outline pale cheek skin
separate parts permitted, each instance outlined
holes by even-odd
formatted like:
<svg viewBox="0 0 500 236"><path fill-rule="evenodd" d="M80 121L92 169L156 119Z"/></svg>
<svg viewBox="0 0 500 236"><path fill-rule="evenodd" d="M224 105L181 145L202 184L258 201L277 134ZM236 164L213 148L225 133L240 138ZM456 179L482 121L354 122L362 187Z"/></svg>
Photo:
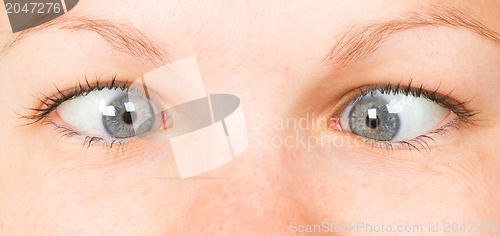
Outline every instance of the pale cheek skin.
<svg viewBox="0 0 500 236"><path fill-rule="evenodd" d="M300 2L288 5L279 1L273 3L274 11L266 10L266 2L255 4L255 11L230 11L228 16L223 9L241 9L228 2L219 8L191 7L201 12L186 11L178 16L188 22L170 26L177 35L165 37L163 44L171 44L173 61L195 54L208 91L234 94L241 98L246 115L249 147L239 158L221 167L192 179L182 180L175 178L178 174L169 144L141 142L129 145L122 153L97 146L82 148L80 143L70 138L60 138L51 125L22 126L25 122L15 113L36 102L18 91L33 90L28 78L17 80L10 75L22 72L25 66L20 59L0 58L0 62L19 66L10 73L0 65L0 188L0 235L286 235L290 233L290 223L317 224L328 222L340 225L359 222L396 224L422 224L425 230L429 222L500 222L500 197L497 187L500 183L498 151L500 124L495 121L500 109L484 112L488 122L451 132L454 137L445 145L434 148L429 152L401 151L392 156L353 147L339 146L330 148L312 147L265 147L276 137L310 136L315 131L272 128L279 124L278 118L304 118L304 111L319 112L318 104L327 103L321 98L343 91L351 82L328 83L329 89L322 88L320 82L332 71L319 64L331 45L330 34L337 29L328 25L337 23L329 16L368 11L355 3L342 2L337 6L330 3L303 6ZM486 84L496 84L492 88L499 89L499 83L492 77L470 85L473 92ZM111 15L126 17L127 9L114 6L115 2L110 2ZM196 30L197 24L189 20L191 13L209 26ZM493 100L499 96L477 99L491 104L479 105L484 108L497 106ZM173 11L186 8L170 2L164 5ZM286 19L302 14L303 21L297 24ZM155 24L147 26L151 32L162 32L163 28ZM397 3L402 7L412 7L415 2ZM261 121L269 118L269 128L263 127ZM81 4L92 9L96 2ZM135 14L130 14L131 21L138 23ZM337 235L364 235L344 232ZM470 235L462 232L453 235Z"/></svg>

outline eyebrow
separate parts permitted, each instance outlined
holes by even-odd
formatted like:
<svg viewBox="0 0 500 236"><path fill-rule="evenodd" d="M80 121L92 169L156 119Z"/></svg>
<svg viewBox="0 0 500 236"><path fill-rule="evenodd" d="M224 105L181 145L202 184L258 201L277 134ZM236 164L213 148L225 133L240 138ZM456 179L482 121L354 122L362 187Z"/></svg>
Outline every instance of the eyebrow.
<svg viewBox="0 0 500 236"><path fill-rule="evenodd" d="M347 30L340 34L333 48L324 59L323 62L337 64L343 67L366 58L376 51L380 44L386 40L392 34L414 28L428 26L446 26L454 28L465 28L486 38L489 40L500 43L500 34L488 28L475 18L466 12L459 9L446 6L433 6L426 11L417 13L409 14L406 17L395 19L380 23L374 23L366 25L350 25Z"/></svg>
<svg viewBox="0 0 500 236"><path fill-rule="evenodd" d="M167 60L167 54L163 48L144 32L134 27L129 24L121 23L103 19L99 19L73 14L67 18L66 14L49 22L23 31L12 36L0 51L0 56L6 53L32 34L36 32L54 28L66 30L71 32L83 30L84 31L92 31L98 34L113 48L118 51L126 53L135 57L141 58L154 63L164 64Z"/></svg>
<svg viewBox="0 0 500 236"><path fill-rule="evenodd" d="M492 41L500 42L500 34L484 26L481 22L464 11L459 9L441 5L433 6L425 12L414 13L402 18L394 19L386 22L363 25L355 24L350 26L342 33L338 35L338 39L333 48L322 61L345 66L363 59L375 52L379 45L391 35L398 32L424 26L446 26L454 28L463 28L468 29ZM131 25L107 20L75 15L68 18L67 14L47 23L21 32L8 41L0 51L0 56L7 52L29 35L34 32L52 28L58 28L72 31L87 30L96 32L110 45L116 50L156 63L165 64L167 55L163 48L144 33Z"/></svg>

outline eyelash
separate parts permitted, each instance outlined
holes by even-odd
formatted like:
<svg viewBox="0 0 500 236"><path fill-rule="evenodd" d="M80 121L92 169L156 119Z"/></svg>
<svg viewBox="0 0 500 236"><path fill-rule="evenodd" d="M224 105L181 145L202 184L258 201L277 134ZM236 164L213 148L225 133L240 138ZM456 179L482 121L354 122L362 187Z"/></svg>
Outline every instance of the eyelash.
<svg viewBox="0 0 500 236"><path fill-rule="evenodd" d="M37 123L54 125L59 132L58 135L65 137L80 136L85 138L81 147L88 148L97 143L102 142L109 151L118 145L119 149L123 151L129 141L128 140L114 139L108 139L96 136L90 136L75 130L68 126L59 124L52 120L47 118L58 106L64 102L80 96L84 96L93 91L100 91L104 89L120 89L128 92L132 83L128 81L117 81L117 75L113 75L108 82L101 82L98 77L95 83L90 83L87 76L85 76L85 83L78 82L76 86L73 89L61 91L56 85L55 88L57 92L54 96L47 96L42 93L42 98L36 98L40 103L40 107L32 108L27 108L36 113L31 115L21 116L24 119L30 120L26 125L31 125ZM137 91L138 93L142 93L142 91Z"/></svg>
<svg viewBox="0 0 500 236"><path fill-rule="evenodd" d="M43 121L43 124L50 124L56 127L56 130L59 130L58 136L65 137L79 136L84 137L84 142L83 140L82 148L89 148L93 145L97 143L102 142L109 151L118 145L118 149L123 151L129 142L128 140L110 139L106 139L101 137L95 136L90 136L74 130L70 127L58 124L51 120Z"/></svg>
<svg viewBox="0 0 500 236"><path fill-rule="evenodd" d="M417 87L412 87L412 80L410 80L408 85L404 85L400 82L397 84L379 84L366 86L359 88L356 92L356 98L354 99L341 109L342 110L349 105L355 103L365 95L373 95L377 91L383 94L402 94L408 96L421 97L426 98L451 111L458 116L441 127L408 140L392 141L380 141L363 138L365 143L370 145L372 149L375 147L383 148L392 153L395 145L406 147L409 151L413 149L421 152L422 149L430 153L430 146L427 141L435 142L435 140L430 136L434 134L446 135L452 129L459 129L465 126L473 125L477 120L473 118L480 112L478 111L465 108L473 99L473 97L464 102L458 102L451 97L452 91L445 94L438 93L439 85L437 89L431 91L423 89L423 84ZM330 117L335 117L335 114Z"/></svg>
<svg viewBox="0 0 500 236"><path fill-rule="evenodd" d="M473 98L463 102L458 102L451 98L451 92L444 95L438 92L439 88L431 91L423 89L423 85L413 88L411 79L407 85L402 85L401 81L397 85L392 84L374 85L365 86L357 90L357 97L348 104L356 103L363 96L374 93L378 91L384 94L399 94L410 95L416 97L423 97L435 102L441 106L452 111L457 117L441 127L430 132L408 140L394 141L380 141L365 139L365 143L368 143L372 148L381 146L392 153L394 144L406 146L409 150L414 149L420 152L421 148L430 152L430 147L427 141L436 142L430 135L435 134L447 134L450 129L460 129L463 125L467 126L476 121L473 117L480 113L477 111L464 108ZM112 75L110 82L101 82L98 78L95 83L90 83L86 75L84 84L79 82L73 89L62 91L55 85L57 93L53 96L41 95L44 97L36 99L40 102L41 106L37 108L27 108L36 113L32 115L20 116L31 121L27 125L38 123L50 124L56 127L61 132L57 133L63 137L80 136L84 138L82 146L87 148L99 142L103 142L109 151L118 144L119 149L123 150L129 140L107 139L96 136L90 136L77 131L67 126L61 125L51 120L46 119L60 104L66 101L80 96L84 96L93 91L99 91L105 89L120 89L128 92L132 83L128 81L118 81L116 75Z"/></svg>

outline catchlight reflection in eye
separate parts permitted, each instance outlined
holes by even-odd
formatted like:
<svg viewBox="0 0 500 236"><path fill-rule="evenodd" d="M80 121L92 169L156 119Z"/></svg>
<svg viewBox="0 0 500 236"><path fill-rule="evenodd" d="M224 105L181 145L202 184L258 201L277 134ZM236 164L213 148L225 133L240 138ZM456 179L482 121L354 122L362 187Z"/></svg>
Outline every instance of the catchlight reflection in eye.
<svg viewBox="0 0 500 236"><path fill-rule="evenodd" d="M410 94L394 93L383 93L377 90L363 95L356 99L343 110L340 116L340 125L343 130L350 132L368 139L380 141L402 140L415 137L425 133L433 129L440 123L450 114L450 110L445 108L425 97L417 97Z"/></svg>
<svg viewBox="0 0 500 236"><path fill-rule="evenodd" d="M77 97L62 103L57 109L57 113L63 120L76 129L84 131L89 134L105 137L120 139L128 138L140 135L149 132L156 126L160 126L161 122L157 114L158 110L154 104L146 97L142 94L117 88L111 89L107 88L90 92L84 96Z"/></svg>
<svg viewBox="0 0 500 236"><path fill-rule="evenodd" d="M172 152L164 155L174 156L180 177L185 178L200 174L226 164L240 155L248 145L244 115L239 97L231 94L207 94L195 58L193 57L171 63L148 72L125 87L114 88L115 82L108 83L106 87L71 96L57 107L57 112L61 119L74 128L75 132L79 134L83 133L93 135L92 140L96 139L117 140L135 137L144 141L150 141L170 147ZM149 132L159 129L163 132ZM170 122L165 121L166 113Z"/></svg>

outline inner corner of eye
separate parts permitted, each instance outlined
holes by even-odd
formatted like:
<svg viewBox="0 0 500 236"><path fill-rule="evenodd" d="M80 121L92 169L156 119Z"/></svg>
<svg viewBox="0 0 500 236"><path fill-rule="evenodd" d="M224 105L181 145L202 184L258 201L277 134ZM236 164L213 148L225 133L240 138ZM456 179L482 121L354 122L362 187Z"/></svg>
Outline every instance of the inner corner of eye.
<svg viewBox="0 0 500 236"><path fill-rule="evenodd" d="M337 115L333 115L329 117L327 121L327 128L334 130L337 130L342 131L342 127L340 119L341 118Z"/></svg>
<svg viewBox="0 0 500 236"><path fill-rule="evenodd" d="M365 138L381 141L403 140L423 134L444 125L454 119L455 113L432 100L422 97L413 96L410 94L388 93L382 93L379 91L374 91L360 96L354 99L345 107L328 118L327 125L329 129L349 132Z"/></svg>

